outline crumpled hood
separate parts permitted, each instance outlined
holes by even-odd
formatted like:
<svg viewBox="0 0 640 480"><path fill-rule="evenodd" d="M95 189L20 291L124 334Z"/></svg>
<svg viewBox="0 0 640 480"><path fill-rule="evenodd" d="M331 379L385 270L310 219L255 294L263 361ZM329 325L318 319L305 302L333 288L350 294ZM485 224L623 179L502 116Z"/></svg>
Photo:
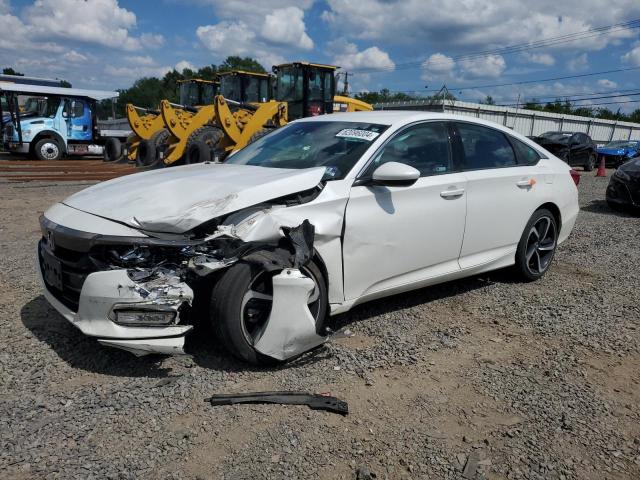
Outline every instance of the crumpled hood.
<svg viewBox="0 0 640 480"><path fill-rule="evenodd" d="M187 166L166 168L129 175L95 185L68 197L62 203L82 211L126 224L130 226L151 232L183 233L211 219L270 200L312 188L319 184L325 172L323 167L304 169L282 169L230 164L199 164Z"/></svg>

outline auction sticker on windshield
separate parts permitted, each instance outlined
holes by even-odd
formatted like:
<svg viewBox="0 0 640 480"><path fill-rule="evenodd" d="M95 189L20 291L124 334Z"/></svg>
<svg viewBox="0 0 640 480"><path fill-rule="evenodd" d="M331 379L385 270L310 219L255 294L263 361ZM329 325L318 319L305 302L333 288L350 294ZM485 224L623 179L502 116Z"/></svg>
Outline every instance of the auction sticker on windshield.
<svg viewBox="0 0 640 480"><path fill-rule="evenodd" d="M374 140L381 133L366 130L358 129L343 129L334 136L345 138L360 139L365 140L370 142Z"/></svg>

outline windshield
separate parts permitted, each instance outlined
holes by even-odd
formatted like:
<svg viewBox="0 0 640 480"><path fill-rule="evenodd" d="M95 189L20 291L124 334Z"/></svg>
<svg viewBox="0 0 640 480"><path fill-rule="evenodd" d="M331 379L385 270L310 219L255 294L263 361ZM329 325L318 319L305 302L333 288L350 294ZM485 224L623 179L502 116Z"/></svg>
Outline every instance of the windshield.
<svg viewBox="0 0 640 480"><path fill-rule="evenodd" d="M227 99L236 101L240 102L242 99L240 77L236 75L231 74L221 76L220 81L220 90L222 95Z"/></svg>
<svg viewBox="0 0 640 480"><path fill-rule="evenodd" d="M299 70L294 67L283 67L278 70L277 77L276 96L278 101L299 101L303 99L303 80Z"/></svg>
<svg viewBox="0 0 640 480"><path fill-rule="evenodd" d="M18 98L18 103L20 107L20 115L30 115L40 117L47 117L54 118L61 100L57 97L38 97L19 95Z"/></svg>
<svg viewBox="0 0 640 480"><path fill-rule="evenodd" d="M192 106L197 104L198 98L198 85L195 83L186 82L188 83L180 83L180 104L186 106Z"/></svg>
<svg viewBox="0 0 640 480"><path fill-rule="evenodd" d="M250 165L274 168L302 169L316 167L326 167L325 180L342 179L347 174L377 137L388 128L387 126L367 123L341 122L327 121L313 122L309 121L289 124L254 142L230 157L227 162L231 164Z"/></svg>
<svg viewBox="0 0 640 480"><path fill-rule="evenodd" d="M639 147L638 142L628 141L613 141L604 145L605 148L634 148Z"/></svg>

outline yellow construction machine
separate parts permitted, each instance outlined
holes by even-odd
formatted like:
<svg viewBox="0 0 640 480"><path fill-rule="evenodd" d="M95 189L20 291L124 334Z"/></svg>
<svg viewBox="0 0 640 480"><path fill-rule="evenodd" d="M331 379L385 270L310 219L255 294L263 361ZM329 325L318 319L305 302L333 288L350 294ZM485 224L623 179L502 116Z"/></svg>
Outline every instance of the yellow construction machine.
<svg viewBox="0 0 640 480"><path fill-rule="evenodd" d="M200 107L195 113L187 115L166 100L161 103L161 113L165 127L170 133L163 146L157 146L157 157L150 159L146 165L162 164L171 165L177 162L189 163L210 160L213 156L220 159L274 129L283 126L290 120L340 111L372 110L372 106L364 102L344 96L336 95L335 66L301 62L294 62L273 67L275 78L273 87L275 100L269 100L269 83L263 85L259 76L263 74L265 82L271 79L265 74L236 71L220 75L220 94L216 96L212 104Z"/></svg>
<svg viewBox="0 0 640 480"><path fill-rule="evenodd" d="M165 128L165 123L160 111L156 110L137 107L131 104L127 104L126 109L127 118L132 131L125 148L125 154L129 161L134 161L139 165L144 165L157 157L157 148L165 143L170 135L169 131ZM188 117L193 115L198 110L198 106L211 104L218 92L219 82L199 79L178 80L179 96L180 105L174 105L179 108L179 114Z"/></svg>

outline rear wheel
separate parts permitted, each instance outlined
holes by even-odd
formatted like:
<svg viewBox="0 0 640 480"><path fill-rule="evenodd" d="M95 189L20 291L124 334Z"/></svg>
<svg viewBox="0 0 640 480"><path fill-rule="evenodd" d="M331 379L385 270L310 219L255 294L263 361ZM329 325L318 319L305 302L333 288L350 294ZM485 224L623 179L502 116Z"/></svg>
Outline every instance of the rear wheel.
<svg viewBox="0 0 640 480"><path fill-rule="evenodd" d="M258 265L242 262L238 262L226 271L216 284L212 293L210 318L214 328L226 348L237 358L255 364L272 364L277 361L256 351L253 346L260 336L268 320L271 310L273 294L272 278L277 272L268 272ZM322 332L327 311L327 288L320 269L312 261L299 270L314 281L315 287L310 296L308 303L309 310L316 320L316 332Z"/></svg>
<svg viewBox="0 0 640 480"><path fill-rule="evenodd" d="M34 149L34 153L39 160L58 160L62 158L62 150L59 144L55 139L51 138L45 138L38 141Z"/></svg>
<svg viewBox="0 0 640 480"><path fill-rule="evenodd" d="M540 209L535 212L527 224L517 248L516 255L516 262L515 267L519 275L523 280L532 281L539 279L546 273L553 259L557 245L558 231L555 218L549 210L545 209Z"/></svg>
<svg viewBox="0 0 640 480"><path fill-rule="evenodd" d="M217 147L224 135L220 129L212 126L204 126L197 129L192 133L187 141L184 158L184 164L200 163L207 161L211 161L213 152Z"/></svg>
<svg viewBox="0 0 640 480"><path fill-rule="evenodd" d="M595 153L591 153L593 154L590 154L584 166L584 171L593 171L596 165L597 159Z"/></svg>

